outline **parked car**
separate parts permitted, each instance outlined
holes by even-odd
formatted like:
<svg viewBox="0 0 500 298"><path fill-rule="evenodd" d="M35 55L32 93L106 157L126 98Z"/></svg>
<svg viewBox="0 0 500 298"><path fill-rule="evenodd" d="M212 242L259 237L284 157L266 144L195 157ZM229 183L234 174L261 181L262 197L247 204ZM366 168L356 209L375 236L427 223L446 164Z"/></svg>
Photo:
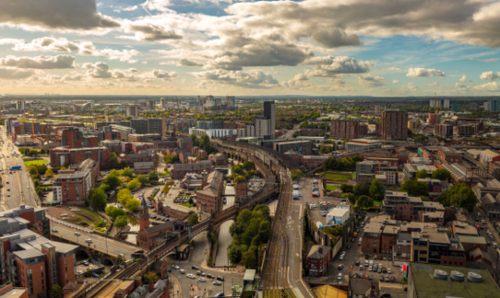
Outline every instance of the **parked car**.
<svg viewBox="0 0 500 298"><path fill-rule="evenodd" d="M221 286L222 284L222 282L215 280L215 282L214 280L212 284L216 286Z"/></svg>
<svg viewBox="0 0 500 298"><path fill-rule="evenodd" d="M206 282L206 279L204 277L200 277L198 280L199 282L204 283Z"/></svg>

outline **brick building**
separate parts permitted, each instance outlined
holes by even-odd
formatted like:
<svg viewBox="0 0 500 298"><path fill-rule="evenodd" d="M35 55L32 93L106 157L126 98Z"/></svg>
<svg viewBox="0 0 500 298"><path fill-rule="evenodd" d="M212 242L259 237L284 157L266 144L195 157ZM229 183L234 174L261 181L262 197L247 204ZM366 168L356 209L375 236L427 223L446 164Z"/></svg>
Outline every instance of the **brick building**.
<svg viewBox="0 0 500 298"><path fill-rule="evenodd" d="M110 153L108 148L104 147L93 147L73 148L57 147L50 150L50 165L54 168L58 168L63 166L67 167L73 165L77 165L83 162L85 159L90 158L98 163L101 168L108 159Z"/></svg>
<svg viewBox="0 0 500 298"><path fill-rule="evenodd" d="M62 170L56 175L53 187L54 197L57 202L61 202L63 204L71 204L80 205L84 204L87 197L91 189L96 185L96 181L99 174L99 165L93 160L89 158L81 163L78 167L74 169Z"/></svg>
<svg viewBox="0 0 500 298"><path fill-rule="evenodd" d="M382 115L380 132L383 139L390 140L406 140L408 136L408 116L407 112L401 111L383 111Z"/></svg>
<svg viewBox="0 0 500 298"><path fill-rule="evenodd" d="M359 121L353 120L332 120L330 128L330 133L331 137L338 139L353 139L361 137L363 131L362 126Z"/></svg>
<svg viewBox="0 0 500 298"><path fill-rule="evenodd" d="M197 205L201 211L207 212L211 214L216 213L220 210L221 206L221 199L223 191L223 180L224 176L222 172L216 171L212 171L206 178L205 187L204 185L203 189L196 192L196 199Z"/></svg>
<svg viewBox="0 0 500 298"><path fill-rule="evenodd" d="M319 245L313 245L310 250L306 258L306 268L308 276L323 276L328 274L328 265L331 259L331 248L327 246Z"/></svg>

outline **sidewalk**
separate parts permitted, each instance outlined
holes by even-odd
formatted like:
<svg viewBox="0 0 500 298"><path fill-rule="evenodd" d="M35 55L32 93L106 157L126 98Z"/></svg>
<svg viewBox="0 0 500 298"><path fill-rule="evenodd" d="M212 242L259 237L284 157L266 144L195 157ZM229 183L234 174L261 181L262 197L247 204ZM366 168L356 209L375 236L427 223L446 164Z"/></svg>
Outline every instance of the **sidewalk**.
<svg viewBox="0 0 500 298"><path fill-rule="evenodd" d="M175 298L181 298L183 297L182 288L179 281L176 276L172 274L170 275L169 276L172 287L171 290L170 297Z"/></svg>

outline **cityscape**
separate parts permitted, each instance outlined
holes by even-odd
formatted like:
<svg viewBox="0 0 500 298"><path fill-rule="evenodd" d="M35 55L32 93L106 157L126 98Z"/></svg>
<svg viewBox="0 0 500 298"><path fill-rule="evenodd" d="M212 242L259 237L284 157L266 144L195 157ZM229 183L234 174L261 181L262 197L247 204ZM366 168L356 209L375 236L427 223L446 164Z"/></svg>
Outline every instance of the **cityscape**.
<svg viewBox="0 0 500 298"><path fill-rule="evenodd" d="M248 1L242 0L19 0L0 4L0 298L203 298L207 297L320 298L500 298L500 5L499 1L347 0Z"/></svg>

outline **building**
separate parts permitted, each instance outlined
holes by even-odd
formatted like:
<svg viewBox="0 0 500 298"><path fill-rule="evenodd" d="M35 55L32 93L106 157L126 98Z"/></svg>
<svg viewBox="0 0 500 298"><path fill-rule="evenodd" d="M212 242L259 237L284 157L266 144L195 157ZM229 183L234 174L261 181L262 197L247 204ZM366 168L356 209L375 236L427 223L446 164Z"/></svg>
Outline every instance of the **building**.
<svg viewBox="0 0 500 298"><path fill-rule="evenodd" d="M23 288L13 287L13 285L11 284L5 284L1 286L0 287L0 298L29 298L28 292L27 289Z"/></svg>
<svg viewBox="0 0 500 298"><path fill-rule="evenodd" d="M274 150L280 153L285 153L291 151L304 155L310 155L312 154L313 144L311 141L305 140L293 140L295 141L290 141L276 142L273 144Z"/></svg>
<svg viewBox="0 0 500 298"><path fill-rule="evenodd" d="M346 143L345 148L348 153L358 153L365 152L381 148L382 144L379 140L365 139L354 139Z"/></svg>
<svg viewBox="0 0 500 298"><path fill-rule="evenodd" d="M94 147L98 145L99 140L97 136L84 136L83 132L79 128L75 127L71 127L61 130L61 145L68 148Z"/></svg>
<svg viewBox="0 0 500 298"><path fill-rule="evenodd" d="M407 128L408 120L408 116L407 112L401 111L385 111L382 113L381 126L381 138L388 140L406 140L408 136L408 126Z"/></svg>
<svg viewBox="0 0 500 298"><path fill-rule="evenodd" d="M493 278L487 270L483 270L452 266L445 266L426 264L415 264L413 263L408 266L408 287L407 292L408 298L446 297L478 298L479 297L500 297L500 291Z"/></svg>
<svg viewBox="0 0 500 298"><path fill-rule="evenodd" d="M166 123L166 119L160 118L146 118L144 119L134 119L130 120L130 127L134 129L136 133L140 134L144 134L157 133L162 137L166 136L167 132Z"/></svg>
<svg viewBox="0 0 500 298"><path fill-rule="evenodd" d="M437 152L438 159L442 162L455 163L461 163L462 159L462 154L458 151L455 149L448 147L440 147Z"/></svg>
<svg viewBox="0 0 500 298"><path fill-rule="evenodd" d="M139 113L139 109L137 105L127 105L126 108L126 116L129 117L135 118L138 117Z"/></svg>
<svg viewBox="0 0 500 298"><path fill-rule="evenodd" d="M271 120L261 117L257 117L255 120L255 137L260 138L272 138L273 133Z"/></svg>
<svg viewBox="0 0 500 298"><path fill-rule="evenodd" d="M63 166L68 167L72 165L77 165L81 163L86 159L90 158L98 163L101 168L105 163L108 159L110 154L108 148L104 147L95 147L73 148L57 147L52 149L51 149L49 153L50 157L50 165L54 168L59 168Z"/></svg>
<svg viewBox="0 0 500 298"><path fill-rule="evenodd" d="M273 138L275 137L276 123L276 122L275 101L264 101L263 105L264 105L263 117L270 120L270 130L271 134L270 137Z"/></svg>
<svg viewBox="0 0 500 298"><path fill-rule="evenodd" d="M60 170L56 176L53 187L54 197L55 201L64 204L70 204L81 205L85 204L86 199L91 189L95 186L97 178L99 174L99 166L93 159L85 159L76 169Z"/></svg>
<svg viewBox="0 0 500 298"><path fill-rule="evenodd" d="M383 210L394 219L406 221L416 221L422 218L422 213L427 212L443 212L444 216L444 206L438 202L424 201L419 197L410 197L406 192L394 191L386 191L382 206Z"/></svg>
<svg viewBox="0 0 500 298"><path fill-rule="evenodd" d="M350 207L348 206L337 206L339 207L332 208L328 213L326 216L326 223L330 225L333 224L338 225L342 225L348 221L350 214Z"/></svg>
<svg viewBox="0 0 500 298"><path fill-rule="evenodd" d="M223 190L224 190L223 186L224 181L223 180L224 176L222 172L216 171L212 171L206 178L205 186L200 190L196 192L196 201L197 205L201 211L206 212L212 214L216 213L220 210L221 206L221 201Z"/></svg>
<svg viewBox="0 0 500 298"><path fill-rule="evenodd" d="M500 112L500 100L490 99L485 102L483 106L484 110L490 112Z"/></svg>
<svg viewBox="0 0 500 298"><path fill-rule="evenodd" d="M175 179L179 180L183 178L186 174L191 172L200 174L205 171L207 172L211 172L214 168L214 166L212 162L208 160L204 160L196 162L187 164L173 164L172 174L172 178Z"/></svg>
<svg viewBox="0 0 500 298"><path fill-rule="evenodd" d="M328 265L331 260L331 248L327 246L319 245L313 245L309 251L306 258L306 268L308 276L316 277L323 276L328 274Z"/></svg>
<svg viewBox="0 0 500 298"><path fill-rule="evenodd" d="M453 137L453 129L454 129L452 124L448 124L444 123L443 124L439 124L435 126L434 130L434 134L442 138L448 139Z"/></svg>
<svg viewBox="0 0 500 298"><path fill-rule="evenodd" d="M353 139L361 137L361 125L359 121L353 120L334 120L331 122L330 133L331 137L338 139Z"/></svg>

